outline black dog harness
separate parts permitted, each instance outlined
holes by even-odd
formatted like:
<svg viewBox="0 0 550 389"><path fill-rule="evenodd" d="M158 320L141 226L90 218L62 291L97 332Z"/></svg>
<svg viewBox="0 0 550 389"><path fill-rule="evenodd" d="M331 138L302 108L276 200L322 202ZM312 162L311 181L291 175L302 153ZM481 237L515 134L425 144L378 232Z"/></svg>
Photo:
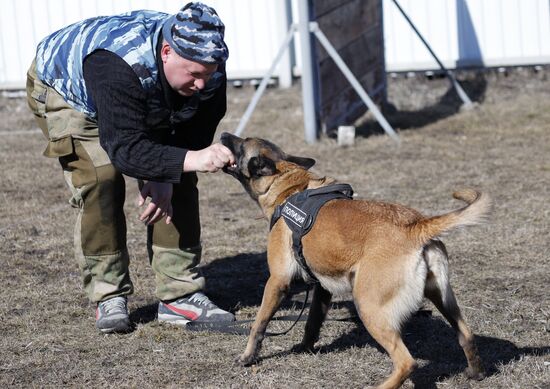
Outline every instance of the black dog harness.
<svg viewBox="0 0 550 389"><path fill-rule="evenodd" d="M310 283L319 282L307 265L303 253L301 240L311 229L315 222L319 209L327 202L334 199L352 199L353 190L349 184L335 184L317 189L308 189L289 197L286 202L276 207L270 223L270 231L282 215L287 225L292 230L293 248L296 259L300 265L310 278ZM244 325L249 323L253 320L242 320L230 323L226 322L201 323L191 322L187 323L186 328L193 331L213 331L236 334L250 334L250 328L243 328ZM274 333L265 332L267 336L283 335L289 332L301 319L308 299L310 289L308 287L302 308L298 316L283 316L274 318L271 320L294 320L293 324L285 331ZM339 321L349 321L355 318L344 318L342 319L325 319Z"/></svg>
<svg viewBox="0 0 550 389"><path fill-rule="evenodd" d="M310 231L313 226L320 208L327 202L334 199L352 199L353 194L353 190L349 184L336 184L315 189L307 189L291 196L282 204L276 207L271 219L270 226L270 231L281 216L292 231L293 248L295 257L302 269L306 272L313 282L319 282L307 264L303 255L302 237Z"/></svg>

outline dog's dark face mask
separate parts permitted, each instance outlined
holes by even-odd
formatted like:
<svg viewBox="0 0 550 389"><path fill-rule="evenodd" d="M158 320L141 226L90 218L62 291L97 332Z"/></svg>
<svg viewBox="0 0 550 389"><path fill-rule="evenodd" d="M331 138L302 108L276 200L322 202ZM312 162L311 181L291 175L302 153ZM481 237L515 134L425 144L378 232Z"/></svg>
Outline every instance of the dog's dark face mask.
<svg viewBox="0 0 550 389"><path fill-rule="evenodd" d="M223 171L238 179L252 197L257 198L258 192L252 188L253 182L278 174L276 166L277 162L284 161L291 162L308 169L315 164L315 160L310 158L298 157L286 154L283 150L274 144L266 140L258 138L248 138L244 139L225 132L221 136L221 143L225 146L229 148L234 155L236 160L234 165L224 167Z"/></svg>

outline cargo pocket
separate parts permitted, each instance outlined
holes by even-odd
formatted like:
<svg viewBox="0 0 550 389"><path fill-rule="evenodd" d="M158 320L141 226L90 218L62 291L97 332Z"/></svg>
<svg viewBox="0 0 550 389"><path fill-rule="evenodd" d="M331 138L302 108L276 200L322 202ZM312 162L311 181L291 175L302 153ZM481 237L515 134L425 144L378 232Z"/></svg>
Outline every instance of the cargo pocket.
<svg viewBox="0 0 550 389"><path fill-rule="evenodd" d="M74 146L72 137L69 135L58 139L53 140L49 140L46 148L43 153L44 156L52 158L56 158L65 157L70 155L74 153Z"/></svg>
<svg viewBox="0 0 550 389"><path fill-rule="evenodd" d="M49 139L49 135L48 128L46 112L46 103L48 91L48 88L37 79L34 79L28 76L27 83L27 87L30 97L28 100L29 107L33 113L37 122L45 137Z"/></svg>
<svg viewBox="0 0 550 389"><path fill-rule="evenodd" d="M49 136L51 140L61 139L69 135L76 139L81 138L85 139L98 137L99 133L96 121L89 118L84 113L80 112L67 103L63 97L54 88L48 88L48 92L46 104L47 122Z"/></svg>
<svg viewBox="0 0 550 389"><path fill-rule="evenodd" d="M36 78L35 68L33 63L27 74L27 99L29 107L33 113L37 122L48 142L47 146L43 153L44 156L54 158L64 157L73 154L74 150L73 142L69 134L65 134L60 137L55 137L50 130L50 125L48 117L48 105L49 95L53 90Z"/></svg>

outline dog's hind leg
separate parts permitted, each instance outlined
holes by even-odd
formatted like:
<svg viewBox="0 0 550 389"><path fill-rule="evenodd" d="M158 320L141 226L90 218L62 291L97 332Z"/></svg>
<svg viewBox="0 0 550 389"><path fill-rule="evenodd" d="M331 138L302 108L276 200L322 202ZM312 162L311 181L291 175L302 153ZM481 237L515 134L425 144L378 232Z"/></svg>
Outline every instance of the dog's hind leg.
<svg viewBox="0 0 550 389"><path fill-rule="evenodd" d="M332 294L323 288L320 284L315 284L312 302L310 308L308 318L305 327L305 332L302 341L298 346L294 348L294 351L313 351L315 342L318 340L320 331L322 324L325 319L330 306Z"/></svg>
<svg viewBox="0 0 550 389"><path fill-rule="evenodd" d="M287 277L275 277L272 275L268 280L265 287L261 305L251 329L247 344L245 351L236 361L245 366L253 364L258 356L267 326L283 300L289 289L290 281Z"/></svg>
<svg viewBox="0 0 550 389"><path fill-rule="evenodd" d="M359 270L353 291L354 299L358 313L363 323L373 338L386 350L393 362L393 369L391 374L375 388L382 389L392 389L400 387L413 371L417 365L401 338L400 325L415 309L421 298L424 280L420 279L419 286L421 283L420 293L414 292L414 301L404 301L403 297L408 291L400 285L397 278L394 284L387 277L385 282L380 274L371 272L366 278Z"/></svg>
<svg viewBox="0 0 550 389"><path fill-rule="evenodd" d="M467 360L468 366L465 373L468 378L479 380L483 379L485 375L481 359L478 354L473 333L471 332L462 315L449 281L447 253L445 247L441 241L433 240L424 248L424 256L429 268L425 290L425 296L432 302L448 321L458 334L459 343L463 349Z"/></svg>
<svg viewBox="0 0 550 389"><path fill-rule="evenodd" d="M386 315L381 312L383 308L365 300L364 296L358 298L362 299L357 302L359 316L372 337L384 348L391 358L394 366L391 375L375 388L382 389L390 389L399 388L412 372L417 365L403 342L399 331L393 327L388 315Z"/></svg>

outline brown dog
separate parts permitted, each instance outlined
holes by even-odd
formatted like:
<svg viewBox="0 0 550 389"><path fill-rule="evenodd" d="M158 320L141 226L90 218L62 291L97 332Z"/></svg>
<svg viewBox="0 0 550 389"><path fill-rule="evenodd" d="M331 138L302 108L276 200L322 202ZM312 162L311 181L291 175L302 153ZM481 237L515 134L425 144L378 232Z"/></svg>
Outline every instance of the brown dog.
<svg viewBox="0 0 550 389"><path fill-rule="evenodd" d="M436 239L441 234L454 228L479 223L489 207L488 196L471 190L455 192L454 197L469 203L466 207L439 216L425 217L413 209L397 204L359 200L331 200L322 207L310 232L302 238L304 256L310 269L319 282L315 288L301 348L311 351L316 342L333 294L351 291L360 318L371 335L389 353L394 365L391 375L377 387L382 388L398 388L417 366L401 338L400 327L407 318L418 309L424 297L432 301L456 331L468 363L466 373L469 378L481 379L485 375L475 344L473 335L462 317L449 282L447 252L442 242ZM317 176L307 170L316 162L312 159L290 156L270 142L256 138L243 139L224 132L220 141L233 152L237 162L232 166L225 167L224 171L238 179L253 199L258 203L269 221L275 208L293 194L308 189L318 188L333 183L332 179ZM294 258L291 231L281 217L269 233L267 254L270 276L265 287L262 303L252 328L245 352L237 360L244 365L252 364L257 358L267 325L278 308L295 276L308 277Z"/></svg>

